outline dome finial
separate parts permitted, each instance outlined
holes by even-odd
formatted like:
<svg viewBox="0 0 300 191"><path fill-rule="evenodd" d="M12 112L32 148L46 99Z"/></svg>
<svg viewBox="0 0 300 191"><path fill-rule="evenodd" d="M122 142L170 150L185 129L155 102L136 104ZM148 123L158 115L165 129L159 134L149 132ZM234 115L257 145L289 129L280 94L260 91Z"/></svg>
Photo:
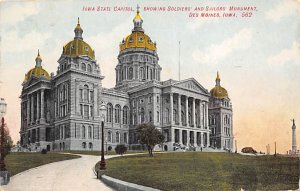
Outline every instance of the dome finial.
<svg viewBox="0 0 300 191"><path fill-rule="evenodd" d="M136 15L133 20L134 24L134 28L133 31L139 31L144 32L143 28L142 27L143 20L140 15L139 13L140 13L139 9L140 9L139 5L137 5Z"/></svg>
<svg viewBox="0 0 300 191"><path fill-rule="evenodd" d="M81 39L82 40L83 39L82 36L83 31L80 25L80 21L78 16L78 20L77 25L74 30L75 34L75 38L73 39Z"/></svg>
<svg viewBox="0 0 300 191"><path fill-rule="evenodd" d="M42 57L41 59L40 53L38 48L38 54L35 60L36 62L36 67L41 67Z"/></svg>
<svg viewBox="0 0 300 191"><path fill-rule="evenodd" d="M217 71L216 84L216 86L220 86L220 81L219 72Z"/></svg>

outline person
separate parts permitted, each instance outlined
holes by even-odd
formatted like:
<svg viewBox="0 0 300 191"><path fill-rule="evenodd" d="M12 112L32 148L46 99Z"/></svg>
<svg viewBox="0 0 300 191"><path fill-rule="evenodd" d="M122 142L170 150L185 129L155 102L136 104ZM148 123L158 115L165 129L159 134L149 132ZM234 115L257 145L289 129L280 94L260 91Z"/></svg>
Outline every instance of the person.
<svg viewBox="0 0 300 191"><path fill-rule="evenodd" d="M201 153L202 151L202 145L201 147Z"/></svg>

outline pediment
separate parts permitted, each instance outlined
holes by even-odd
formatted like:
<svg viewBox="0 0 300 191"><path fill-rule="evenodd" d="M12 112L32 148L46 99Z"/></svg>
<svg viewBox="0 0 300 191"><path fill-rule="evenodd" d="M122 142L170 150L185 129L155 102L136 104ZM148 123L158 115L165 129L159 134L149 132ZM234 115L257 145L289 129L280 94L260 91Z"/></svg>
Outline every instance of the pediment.
<svg viewBox="0 0 300 191"><path fill-rule="evenodd" d="M208 92L202 85L195 80L196 79L190 78L192 79L189 79L177 82L178 83L173 84L174 87L178 87L184 89L195 91L202 93L207 94Z"/></svg>

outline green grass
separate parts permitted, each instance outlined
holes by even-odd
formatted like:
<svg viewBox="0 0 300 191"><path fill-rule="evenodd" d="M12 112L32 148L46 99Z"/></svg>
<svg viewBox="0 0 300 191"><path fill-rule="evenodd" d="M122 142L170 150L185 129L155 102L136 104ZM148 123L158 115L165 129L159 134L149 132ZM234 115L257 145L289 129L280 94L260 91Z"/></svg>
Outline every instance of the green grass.
<svg viewBox="0 0 300 191"><path fill-rule="evenodd" d="M60 151L57 153L65 153L63 152L68 153L76 154L85 155L89 155L100 156L101 154L101 152L99 151ZM142 153L147 153L147 151L135 151L129 150L131 151L128 151L125 153L124 154ZM105 155L116 155L116 152L114 151L109 151L106 153L105 151Z"/></svg>
<svg viewBox="0 0 300 191"><path fill-rule="evenodd" d="M79 156L66 154L62 154L53 152L49 152L46 154L41 154L40 152L36 153L24 152L19 152L17 153L12 153L8 154L5 158L5 161L6 167L10 174L12 176L23 171L36 167L46 164L59 161L72 159L79 158L81 157Z"/></svg>
<svg viewBox="0 0 300 191"><path fill-rule="evenodd" d="M281 190L298 189L299 175L300 171L298 158L294 158L267 156L244 156L236 154L222 153L210 153L188 152L186 153L168 153L154 154L153 158L148 157L148 155L124 156L107 160L107 166L106 175L122 180L164 190L222 190L241 190L241 188L248 190Z"/></svg>

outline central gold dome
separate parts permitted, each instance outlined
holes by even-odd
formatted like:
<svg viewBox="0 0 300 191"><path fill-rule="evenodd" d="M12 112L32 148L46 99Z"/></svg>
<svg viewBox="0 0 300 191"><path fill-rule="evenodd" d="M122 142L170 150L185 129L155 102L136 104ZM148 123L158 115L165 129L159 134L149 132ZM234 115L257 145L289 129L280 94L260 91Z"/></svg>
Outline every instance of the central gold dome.
<svg viewBox="0 0 300 191"><path fill-rule="evenodd" d="M139 13L139 12L138 8L137 11L136 15L133 20L134 24L134 29L133 29L131 34L126 37L120 44L120 51L122 51L126 49L135 48L145 48L154 51L156 51L156 43L154 42L152 42L151 38L146 34L145 34L143 29L142 26L143 20Z"/></svg>

